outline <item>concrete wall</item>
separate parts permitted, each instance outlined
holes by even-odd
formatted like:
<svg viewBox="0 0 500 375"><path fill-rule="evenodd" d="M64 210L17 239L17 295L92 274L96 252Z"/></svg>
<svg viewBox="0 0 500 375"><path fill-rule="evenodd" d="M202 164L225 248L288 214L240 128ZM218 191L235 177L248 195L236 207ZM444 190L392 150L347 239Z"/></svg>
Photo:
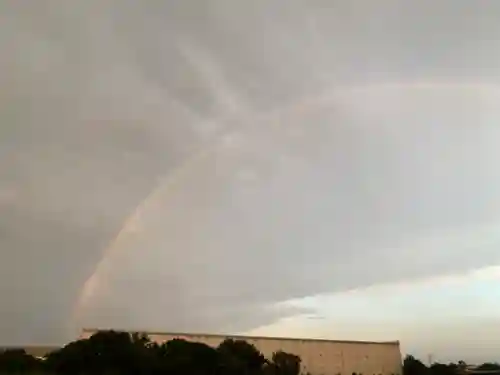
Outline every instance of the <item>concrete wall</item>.
<svg viewBox="0 0 500 375"><path fill-rule="evenodd" d="M355 373L359 375L402 375L400 347L398 342L374 342L344 341L258 337L230 336L197 334L178 334L146 332L152 341L163 342L178 338L185 339L190 341L201 342L214 347L219 345L225 338L242 339L256 346L267 358L271 358L273 352L280 350L298 355L302 360L302 369L304 373L308 372L314 375L351 375ZM83 339L93 334L96 330L85 330L82 334Z"/></svg>

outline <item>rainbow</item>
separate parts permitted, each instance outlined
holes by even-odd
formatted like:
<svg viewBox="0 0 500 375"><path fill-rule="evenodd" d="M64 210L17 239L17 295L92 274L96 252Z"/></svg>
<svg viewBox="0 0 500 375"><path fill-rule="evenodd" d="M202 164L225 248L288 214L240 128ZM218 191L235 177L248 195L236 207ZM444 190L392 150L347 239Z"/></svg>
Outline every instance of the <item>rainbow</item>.
<svg viewBox="0 0 500 375"><path fill-rule="evenodd" d="M121 244L128 239L128 235L137 231L145 212L150 208L167 199L170 194L181 187L184 180L192 173L196 173L196 167L214 153L220 143L216 141L204 146L187 158L162 180L134 210L127 218L116 236L104 250L100 259L89 278L83 283L71 316L72 325L78 325L82 312L89 308L97 289L104 287L103 282L98 275L106 270L113 267L112 259L114 254L122 248ZM376 91L390 92L404 90L448 90L469 91L477 95L485 94L489 95L496 94L500 95L500 85L477 83L465 83L431 82L420 81L407 83L390 83L354 86L339 86L322 94L305 98L297 103L267 113L255 115L251 122L266 121L272 129L279 130L289 116L297 116L304 112L313 110L332 102L333 100L345 97L355 97L361 94Z"/></svg>

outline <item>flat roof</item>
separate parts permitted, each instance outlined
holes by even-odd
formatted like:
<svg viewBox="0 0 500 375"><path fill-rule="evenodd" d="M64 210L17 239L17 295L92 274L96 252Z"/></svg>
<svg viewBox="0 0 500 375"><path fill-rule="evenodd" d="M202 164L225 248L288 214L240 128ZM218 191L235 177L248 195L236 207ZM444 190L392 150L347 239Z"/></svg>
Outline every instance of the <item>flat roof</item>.
<svg viewBox="0 0 500 375"><path fill-rule="evenodd" d="M127 332L131 333L136 332L148 335L167 336L200 336L218 338L230 338L238 340L271 340L321 342L354 344L364 344L387 345L395 345L399 346L399 340L387 341L377 341L355 340L342 340L319 338L305 338L270 336L248 336L231 334L197 333L164 332L143 330L128 330L113 328L84 328L81 332L88 332L107 331L111 330L119 332Z"/></svg>

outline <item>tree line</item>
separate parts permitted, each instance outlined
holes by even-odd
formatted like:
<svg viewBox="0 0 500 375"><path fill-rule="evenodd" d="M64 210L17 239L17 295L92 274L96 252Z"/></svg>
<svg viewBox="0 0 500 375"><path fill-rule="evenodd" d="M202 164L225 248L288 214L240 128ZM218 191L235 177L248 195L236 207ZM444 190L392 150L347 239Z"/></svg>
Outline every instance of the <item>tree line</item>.
<svg viewBox="0 0 500 375"><path fill-rule="evenodd" d="M281 351L273 353L271 358L267 358L253 345L243 340L226 339L215 348L202 343L176 339L161 344L151 341L145 334L110 331L99 331L89 338L78 340L48 354L43 358L34 357L22 349L11 349L0 352L0 373L9 374L32 373L58 375L178 375L301 375L301 358L297 355ZM403 361L403 375L456 375L465 373L466 364L462 362L445 364L437 363L427 366L421 361L408 354ZM500 371L500 365L493 363L485 363L476 369L490 372Z"/></svg>
<svg viewBox="0 0 500 375"><path fill-rule="evenodd" d="M467 374L467 364L463 361L459 361L456 363L449 363L447 364L435 362L427 366L420 360L411 355L407 355L403 361L403 375L448 375ZM480 374L482 373L491 375L496 373L500 374L500 364L492 362L487 362L475 367L473 373Z"/></svg>
<svg viewBox="0 0 500 375"><path fill-rule="evenodd" d="M7 350L0 353L0 373L11 374L28 373L70 375L165 375L169 374L198 375L300 375L301 359L296 355L280 351L273 353L272 358L267 358L253 345L243 340L226 339L215 348L202 343L176 339L160 344L153 342L144 334L110 331L101 331L94 334L89 338L78 340L48 354L43 358L36 358L21 349Z"/></svg>

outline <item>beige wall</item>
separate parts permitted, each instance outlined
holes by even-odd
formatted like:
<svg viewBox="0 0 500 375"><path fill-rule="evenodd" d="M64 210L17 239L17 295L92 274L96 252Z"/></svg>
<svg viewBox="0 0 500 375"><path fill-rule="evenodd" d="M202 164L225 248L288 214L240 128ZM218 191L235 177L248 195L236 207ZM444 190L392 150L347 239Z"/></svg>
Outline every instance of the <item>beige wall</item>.
<svg viewBox="0 0 500 375"><path fill-rule="evenodd" d="M349 375L353 373L365 375L401 375L401 354L398 342L379 343L373 342L339 341L303 339L295 339L233 336L154 333L147 333L151 340L158 342L164 342L176 338L180 338L192 341L201 342L211 346L216 346L227 338L242 339L256 346L267 358L271 358L273 352L280 350L298 355L302 360L303 371L316 375ZM89 337L96 330L85 330L82 334L82 338Z"/></svg>

